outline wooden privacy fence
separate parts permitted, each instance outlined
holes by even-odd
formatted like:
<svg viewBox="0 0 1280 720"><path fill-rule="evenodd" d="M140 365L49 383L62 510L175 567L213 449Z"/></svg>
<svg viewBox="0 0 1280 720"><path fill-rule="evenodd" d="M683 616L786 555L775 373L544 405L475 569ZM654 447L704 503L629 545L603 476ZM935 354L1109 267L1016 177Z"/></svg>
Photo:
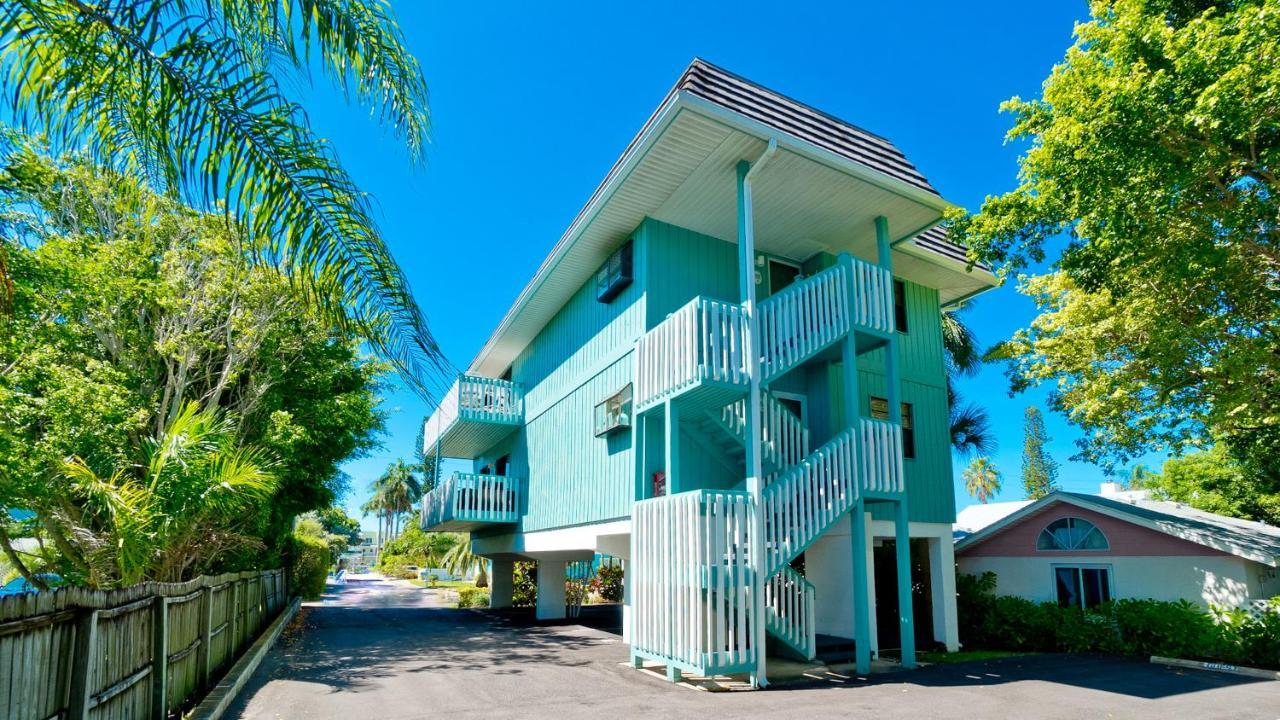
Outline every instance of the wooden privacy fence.
<svg viewBox="0 0 1280 720"><path fill-rule="evenodd" d="M286 605L285 577L282 569L203 576L184 583L146 583L118 590L99 591L70 587L48 592L0 598L0 718L7 720L45 720L60 719L127 720L168 717L213 684L220 674Z"/></svg>

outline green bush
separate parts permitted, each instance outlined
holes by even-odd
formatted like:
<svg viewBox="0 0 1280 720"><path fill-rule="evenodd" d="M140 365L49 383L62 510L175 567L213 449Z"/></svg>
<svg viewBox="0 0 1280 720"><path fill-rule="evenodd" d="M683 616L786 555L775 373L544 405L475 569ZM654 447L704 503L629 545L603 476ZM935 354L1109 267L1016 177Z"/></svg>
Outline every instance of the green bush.
<svg viewBox="0 0 1280 720"><path fill-rule="evenodd" d="M513 607L533 607L536 603L537 588L536 571L536 562L526 561L518 561L513 564Z"/></svg>
<svg viewBox="0 0 1280 720"><path fill-rule="evenodd" d="M324 593L325 582L332 560L330 547L325 540L310 534L295 533L292 538L293 547L290 585L295 593L308 600L317 599Z"/></svg>
<svg viewBox="0 0 1280 720"><path fill-rule="evenodd" d="M1088 611L995 594L995 574L988 572L981 576L961 575L957 579L960 640L966 648L1042 652L1095 652L1144 656L1157 655L1276 667L1280 665L1280 597L1272 600L1271 611L1258 619L1241 610L1228 611L1215 608L1208 613L1194 603L1128 599L1110 601Z"/></svg>
<svg viewBox="0 0 1280 720"><path fill-rule="evenodd" d="M470 587L458 588L458 599L457 608L488 607L489 603L489 594L486 588Z"/></svg>
<svg viewBox="0 0 1280 720"><path fill-rule="evenodd" d="M623 570L621 566L601 564L597 570L596 576L591 580L591 591L597 594L604 602L620 602L623 598Z"/></svg>

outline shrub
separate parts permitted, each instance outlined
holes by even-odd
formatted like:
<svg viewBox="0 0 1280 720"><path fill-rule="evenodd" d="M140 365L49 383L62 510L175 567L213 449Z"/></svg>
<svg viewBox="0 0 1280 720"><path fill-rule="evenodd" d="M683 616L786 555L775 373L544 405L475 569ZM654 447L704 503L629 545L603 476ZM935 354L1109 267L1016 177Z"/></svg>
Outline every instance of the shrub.
<svg viewBox="0 0 1280 720"><path fill-rule="evenodd" d="M326 578L332 561L330 547L326 541L314 535L295 533L292 538L293 547L290 585L295 593L308 600L319 598L324 592Z"/></svg>
<svg viewBox="0 0 1280 720"><path fill-rule="evenodd" d="M1130 599L1110 601L1088 611L995 594L995 574L988 572L980 576L960 575L957 582L960 639L967 649L1007 650L1041 652L1096 652L1147 656L1152 655L1211 660L1276 667L1280 665L1280 598L1273 598L1269 611L1259 619L1244 611L1213 608L1209 613L1193 603Z"/></svg>
<svg viewBox="0 0 1280 720"><path fill-rule="evenodd" d="M620 602L623 598L623 571L621 566L600 565L595 576L591 581L591 591L595 593L605 602Z"/></svg>
<svg viewBox="0 0 1280 720"><path fill-rule="evenodd" d="M528 561L516 561L513 567L513 607L533 607L536 602L537 587L536 574L536 563Z"/></svg>
<svg viewBox="0 0 1280 720"><path fill-rule="evenodd" d="M489 594L487 589L475 587L463 587L458 590L458 599L457 608L488 607L489 603Z"/></svg>

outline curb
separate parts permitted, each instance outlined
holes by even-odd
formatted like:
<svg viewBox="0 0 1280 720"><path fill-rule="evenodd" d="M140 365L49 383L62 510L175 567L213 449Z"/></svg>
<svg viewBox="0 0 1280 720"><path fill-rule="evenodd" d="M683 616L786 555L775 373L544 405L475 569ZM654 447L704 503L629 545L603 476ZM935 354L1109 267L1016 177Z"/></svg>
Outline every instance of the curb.
<svg viewBox="0 0 1280 720"><path fill-rule="evenodd" d="M187 720L219 720L237 696L289 622L293 619L300 607L301 599L296 597L289 605L197 705L185 716Z"/></svg>
<svg viewBox="0 0 1280 720"><path fill-rule="evenodd" d="M1280 671L1267 670L1218 662L1198 661L1163 657L1154 655L1150 657L1150 663L1193 669L1211 671L1269 680L1280 680Z"/></svg>

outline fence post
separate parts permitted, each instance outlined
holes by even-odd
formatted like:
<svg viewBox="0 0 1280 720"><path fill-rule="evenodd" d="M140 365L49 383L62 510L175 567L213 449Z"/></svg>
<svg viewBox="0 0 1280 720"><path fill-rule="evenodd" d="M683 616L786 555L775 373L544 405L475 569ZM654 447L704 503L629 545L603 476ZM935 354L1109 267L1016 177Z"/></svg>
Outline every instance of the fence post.
<svg viewBox="0 0 1280 720"><path fill-rule="evenodd" d="M229 656L233 658L238 651L240 646L239 622L239 611L241 594L241 580L238 578L232 582L232 601L230 607L231 618L230 619L230 628Z"/></svg>
<svg viewBox="0 0 1280 720"><path fill-rule="evenodd" d="M206 579L206 586L202 589L200 598L198 626L200 644L197 650L197 686L202 689L207 688L209 683L212 639L212 590L207 585Z"/></svg>
<svg viewBox="0 0 1280 720"><path fill-rule="evenodd" d="M168 597L157 594L152 611L152 669L151 673L152 703L150 716L158 720L164 720L167 716L168 662Z"/></svg>
<svg viewBox="0 0 1280 720"><path fill-rule="evenodd" d="M76 650L72 662L70 682L69 715L70 720L84 720L88 717L92 692L92 677L97 657L97 633L98 609L85 611L77 620L76 631Z"/></svg>

